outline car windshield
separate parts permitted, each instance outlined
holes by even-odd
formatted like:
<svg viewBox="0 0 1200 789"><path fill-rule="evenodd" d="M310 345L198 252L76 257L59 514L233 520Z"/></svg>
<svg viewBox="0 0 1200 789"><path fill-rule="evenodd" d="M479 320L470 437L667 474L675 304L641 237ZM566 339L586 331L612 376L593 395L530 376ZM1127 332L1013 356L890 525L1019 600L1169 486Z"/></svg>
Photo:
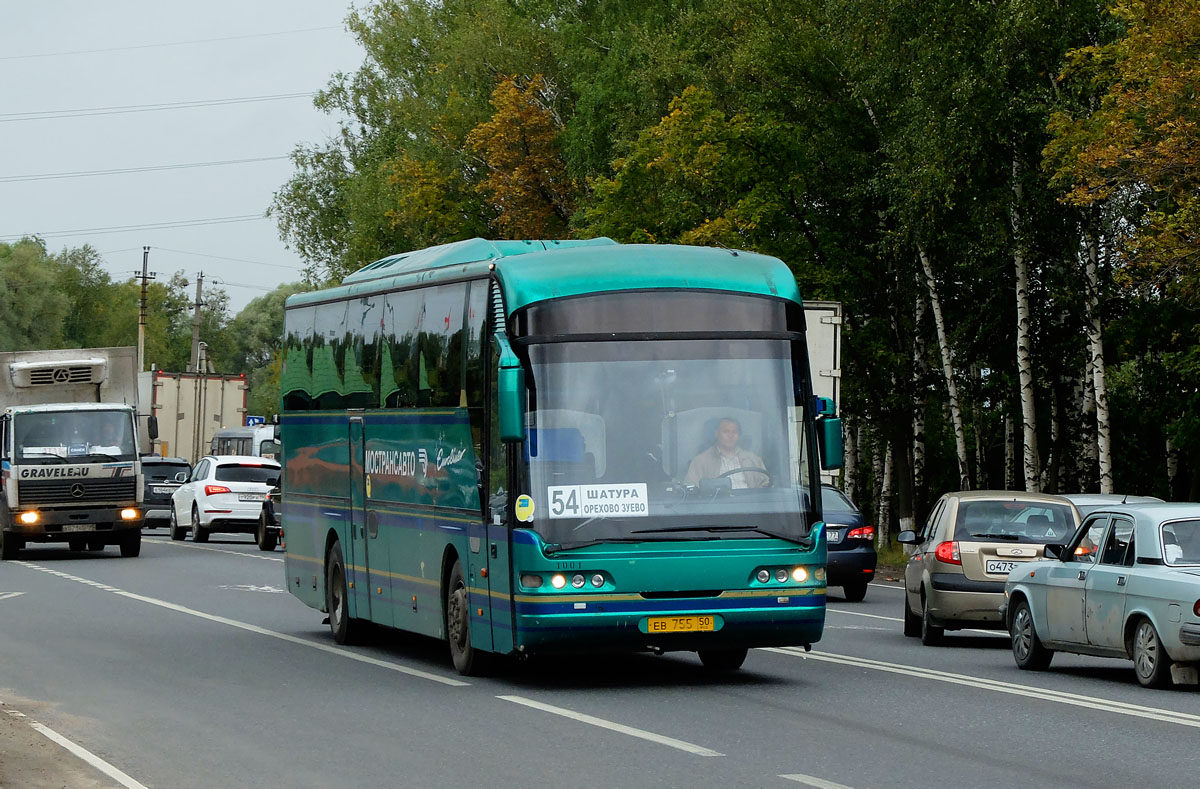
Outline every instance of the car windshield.
<svg viewBox="0 0 1200 789"><path fill-rule="evenodd" d="M244 464L219 464L216 469L215 476L216 481L237 482L247 482L264 483L272 486L277 484L280 474L280 468L271 466Z"/></svg>
<svg viewBox="0 0 1200 789"><path fill-rule="evenodd" d="M811 476L802 412L793 393L792 346L788 341L757 340L552 343L529 346L532 374L527 437L523 451L533 503L532 524L547 543L565 546L600 540L708 539L773 535L805 540L814 518L805 495Z"/></svg>
<svg viewBox="0 0 1200 789"><path fill-rule="evenodd" d="M1200 565L1200 520L1185 520L1167 523L1162 525L1161 530L1164 560L1166 564L1173 566L1186 565Z"/></svg>
<svg viewBox="0 0 1200 789"><path fill-rule="evenodd" d="M996 541L1030 543L1063 543L1075 532L1076 525L1069 505L1046 502L1029 502L1006 500L960 501L955 527L955 539L959 541Z"/></svg>
<svg viewBox="0 0 1200 789"><path fill-rule="evenodd" d="M134 460L137 456L131 413L127 411L87 410L24 413L14 416L14 454L18 463L33 465L91 463Z"/></svg>

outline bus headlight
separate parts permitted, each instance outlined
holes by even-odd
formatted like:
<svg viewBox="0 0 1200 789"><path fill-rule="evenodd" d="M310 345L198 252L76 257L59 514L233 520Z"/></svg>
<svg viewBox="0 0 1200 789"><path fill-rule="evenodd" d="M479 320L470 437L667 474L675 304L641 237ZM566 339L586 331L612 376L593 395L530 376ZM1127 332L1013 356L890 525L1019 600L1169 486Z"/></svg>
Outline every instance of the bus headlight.
<svg viewBox="0 0 1200 789"><path fill-rule="evenodd" d="M520 582L524 587L532 589L540 588L543 584L543 580L541 576L533 574L522 574L520 577Z"/></svg>
<svg viewBox="0 0 1200 789"><path fill-rule="evenodd" d="M792 577L795 582L802 583L808 579L808 571L803 567L795 567L792 572Z"/></svg>
<svg viewBox="0 0 1200 789"><path fill-rule="evenodd" d="M139 510L132 508L126 508L120 511L121 520L137 520L140 516Z"/></svg>
<svg viewBox="0 0 1200 789"><path fill-rule="evenodd" d="M555 574L551 579L551 585L556 589L563 589L566 584L566 579L564 575L560 574Z"/></svg>
<svg viewBox="0 0 1200 789"><path fill-rule="evenodd" d="M784 569L781 568L776 570L775 575L776 580L781 583L786 581L788 577L788 572Z"/></svg>
<svg viewBox="0 0 1200 789"><path fill-rule="evenodd" d="M604 576L600 574L596 574L592 576L591 582L593 586L598 588L604 585Z"/></svg>
<svg viewBox="0 0 1200 789"><path fill-rule="evenodd" d="M585 577L581 574L577 574L572 577L571 582L572 586L577 589L581 588L585 585L586 581Z"/></svg>
<svg viewBox="0 0 1200 789"><path fill-rule="evenodd" d="M769 582L771 578L771 575L769 571L765 569L760 569L756 576L758 581L765 584Z"/></svg>
<svg viewBox="0 0 1200 789"><path fill-rule="evenodd" d="M39 513L36 511L27 511L20 513L19 518L20 522L27 525L32 525L37 523L39 519Z"/></svg>

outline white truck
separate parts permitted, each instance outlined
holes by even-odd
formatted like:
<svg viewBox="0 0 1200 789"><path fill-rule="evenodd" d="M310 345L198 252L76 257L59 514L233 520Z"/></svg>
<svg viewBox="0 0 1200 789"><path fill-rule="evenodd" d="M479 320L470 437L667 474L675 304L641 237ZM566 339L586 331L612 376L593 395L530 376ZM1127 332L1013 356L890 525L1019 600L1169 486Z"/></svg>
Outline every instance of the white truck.
<svg viewBox="0 0 1200 789"><path fill-rule="evenodd" d="M208 453L214 437L224 428L241 428L245 420L248 385L244 375L228 375L191 373L176 373L154 370L138 374L138 395L143 415L157 417L161 433L158 441L150 440L148 433L149 419L142 419L142 445L150 448L150 453L180 458L194 465L202 456Z"/></svg>
<svg viewBox="0 0 1200 789"><path fill-rule="evenodd" d="M0 354L0 559L13 560L29 542L66 542L72 550L101 550L107 545L119 545L122 556L138 556L141 543L143 483L137 434L136 350L131 347L8 352ZM147 428L156 437L157 426L152 419Z"/></svg>

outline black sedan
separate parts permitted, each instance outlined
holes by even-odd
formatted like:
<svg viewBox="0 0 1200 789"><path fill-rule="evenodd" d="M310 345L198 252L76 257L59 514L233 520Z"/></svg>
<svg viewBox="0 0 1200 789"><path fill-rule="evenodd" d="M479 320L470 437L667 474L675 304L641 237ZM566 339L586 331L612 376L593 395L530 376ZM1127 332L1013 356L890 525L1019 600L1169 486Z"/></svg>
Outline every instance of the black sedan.
<svg viewBox="0 0 1200 789"><path fill-rule="evenodd" d="M857 602L863 600L869 583L874 577L877 559L874 543L875 528L867 523L862 513L846 495L832 485L822 485L822 505L827 537L827 585L832 586L842 586L846 601Z"/></svg>
<svg viewBox="0 0 1200 789"><path fill-rule="evenodd" d="M143 505L146 509L144 528L168 527L170 522L171 496L191 475L191 466L187 461L181 458L170 457L144 456L141 460L144 479Z"/></svg>

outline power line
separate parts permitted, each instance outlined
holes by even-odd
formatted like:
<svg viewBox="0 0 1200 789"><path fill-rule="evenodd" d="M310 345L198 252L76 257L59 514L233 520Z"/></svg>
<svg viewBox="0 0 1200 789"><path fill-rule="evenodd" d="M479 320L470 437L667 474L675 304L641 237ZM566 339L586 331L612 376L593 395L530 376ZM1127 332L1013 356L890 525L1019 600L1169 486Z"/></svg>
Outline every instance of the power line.
<svg viewBox="0 0 1200 789"><path fill-rule="evenodd" d="M155 248L162 251L207 258L272 267L292 271L296 273L301 273L293 266L269 263L259 261L213 255L180 250L171 249L159 246Z"/></svg>
<svg viewBox="0 0 1200 789"><path fill-rule="evenodd" d="M274 32L182 41L85 50L80 50L19 55L0 56L0 61L31 59L126 51L200 44L227 41L269 37L311 32L343 29L339 26L316 27Z"/></svg>
<svg viewBox="0 0 1200 789"><path fill-rule="evenodd" d="M205 167L220 166L281 160L291 158L287 156L263 157L205 162L150 166L102 170L52 173L10 176L0 176L0 183L10 183L73 178L149 172Z"/></svg>
<svg viewBox="0 0 1200 789"><path fill-rule="evenodd" d="M312 92L293 93L209 100L139 105L131 105L107 107L10 113L0 113L0 123L69 118L157 111L275 101L314 96Z"/></svg>
<svg viewBox="0 0 1200 789"><path fill-rule="evenodd" d="M122 226L112 226L40 233L29 233L0 235L0 240L12 239L17 240L33 236L44 238L81 235L94 235L125 232L140 230L152 230L202 226L260 220L267 219L264 215L256 214L206 219L187 220Z"/></svg>

